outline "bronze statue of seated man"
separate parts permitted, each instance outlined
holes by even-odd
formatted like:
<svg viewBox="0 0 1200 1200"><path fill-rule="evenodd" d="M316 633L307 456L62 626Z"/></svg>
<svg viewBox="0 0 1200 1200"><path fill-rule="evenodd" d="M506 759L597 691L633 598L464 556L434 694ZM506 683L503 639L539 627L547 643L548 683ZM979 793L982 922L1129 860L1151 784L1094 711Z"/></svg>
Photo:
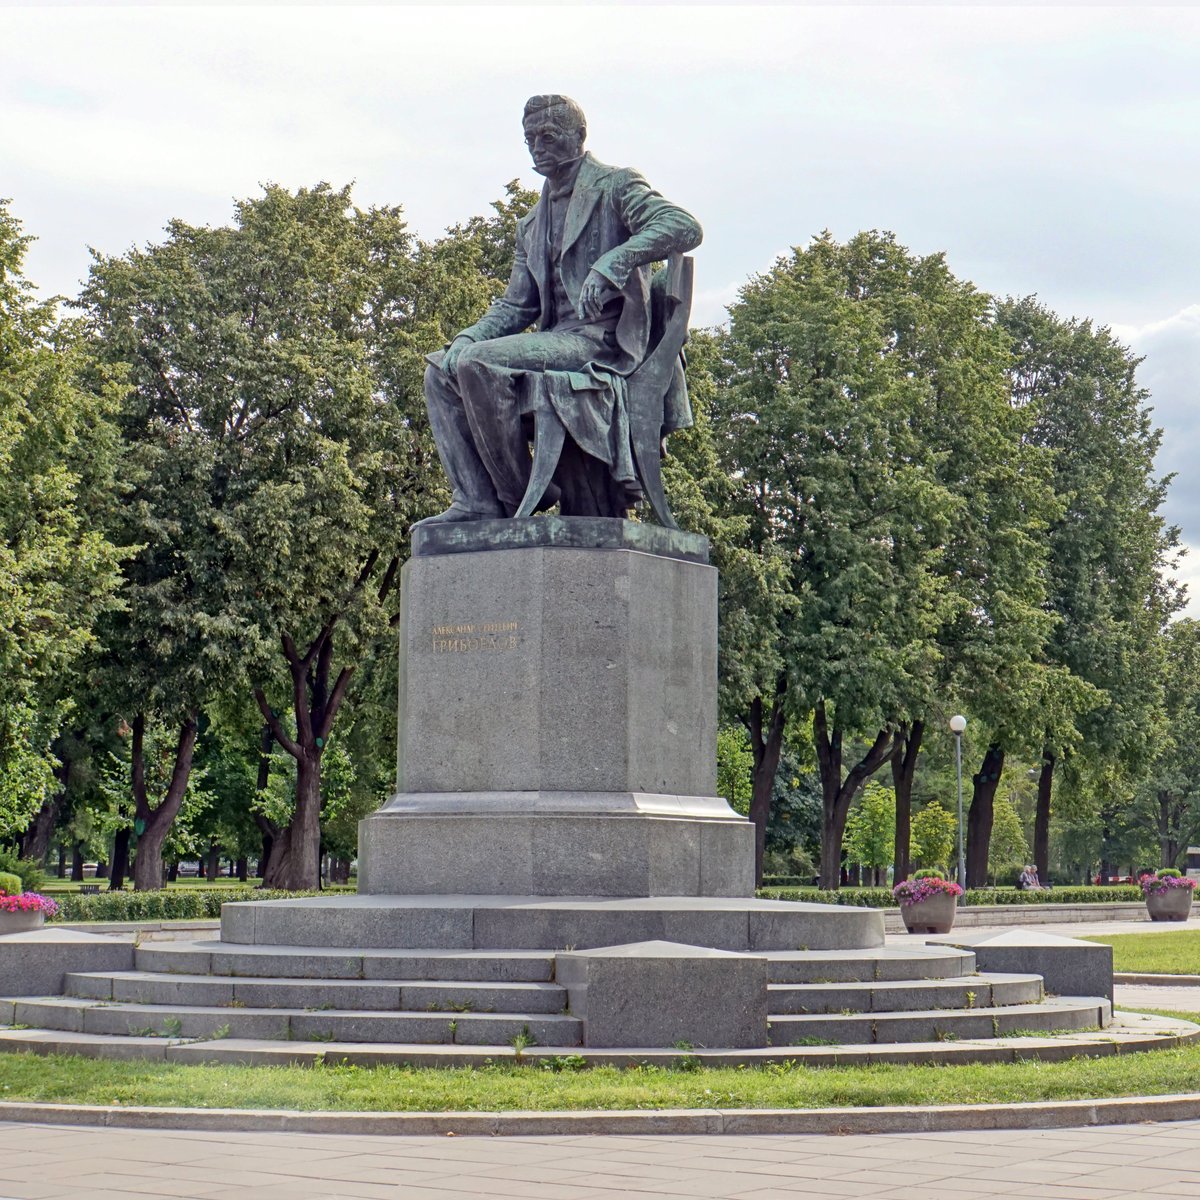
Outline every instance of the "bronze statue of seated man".
<svg viewBox="0 0 1200 1200"><path fill-rule="evenodd" d="M530 480L530 419L550 408L568 435L560 464L539 508L558 502L564 515L625 516L642 494L631 442L626 382L646 358L652 337L651 264L697 247L703 234L695 218L654 191L637 171L604 165L583 150L587 124L580 106L563 95L533 96L524 107L524 132L535 170L546 178L540 200L518 224L513 267L507 289L478 322L459 333L445 350L429 356L425 390L433 434L454 493L451 506L428 523L511 517L519 508ZM681 371L675 371L664 409L663 434L692 423Z"/></svg>

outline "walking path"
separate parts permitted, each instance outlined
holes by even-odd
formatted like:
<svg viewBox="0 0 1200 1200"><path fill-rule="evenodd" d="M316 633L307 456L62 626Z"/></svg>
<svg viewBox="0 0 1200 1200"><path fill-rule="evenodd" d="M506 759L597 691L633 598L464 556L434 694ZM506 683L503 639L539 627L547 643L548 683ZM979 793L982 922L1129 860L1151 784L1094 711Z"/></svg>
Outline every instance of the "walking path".
<svg viewBox="0 0 1200 1200"><path fill-rule="evenodd" d="M1200 1195L1200 1120L1176 1123L1027 1132L983 1131L916 1135L709 1137L386 1138L303 1135L90 1130L0 1124L0 1197L4 1200L247 1200L556 1200L648 1200L655 1197L724 1200L821 1200L859 1196L882 1200L998 1200L1002 1197L1035 1197L1039 1200L1101 1200Z"/></svg>

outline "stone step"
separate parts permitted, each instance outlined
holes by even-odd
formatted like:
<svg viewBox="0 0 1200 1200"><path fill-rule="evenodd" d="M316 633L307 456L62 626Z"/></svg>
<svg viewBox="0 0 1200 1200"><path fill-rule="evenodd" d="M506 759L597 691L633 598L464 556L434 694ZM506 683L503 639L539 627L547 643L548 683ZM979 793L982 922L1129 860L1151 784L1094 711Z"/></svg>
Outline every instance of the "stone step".
<svg viewBox="0 0 1200 1200"><path fill-rule="evenodd" d="M593 1049L542 1045L518 1048L512 1045L410 1044L274 1041L233 1038L203 1041L183 1041L169 1037L111 1036L42 1028L7 1029L0 1025L0 1052L62 1053L97 1058L197 1063L212 1062L253 1065L344 1063L365 1067L390 1064L416 1066L478 1066L521 1059L535 1066L540 1061L570 1055L572 1060L593 1065L627 1066L648 1063L669 1066L679 1059L679 1049ZM884 1063L963 1063L1059 1060L1079 1056L1096 1057L1174 1047L1200 1038L1200 1029L1191 1023L1145 1014L1120 1013L1103 1032L1060 1033L1056 1036L1018 1036L896 1044L778 1046L742 1051L695 1049L688 1057L707 1066L751 1066L785 1062L811 1067Z"/></svg>
<svg viewBox="0 0 1200 1200"><path fill-rule="evenodd" d="M489 1014L472 1012L373 1012L345 1010L264 1009L184 1005L170 1006L109 1002L73 997L14 1000L12 1023L46 1029L105 1035L183 1039L220 1039L231 1037L267 1041L348 1041L373 1043L499 1045L528 1037L530 1043L568 1047L580 1045L580 1022L571 1016L530 1013Z"/></svg>
<svg viewBox="0 0 1200 1200"><path fill-rule="evenodd" d="M1036 1003L1043 999L1042 979L1036 975L1001 975L989 973L952 979L911 980L902 982L854 982L827 984L771 984L768 989L768 1012L772 1014L830 1014L895 1012L985 1008Z"/></svg>
<svg viewBox="0 0 1200 1200"><path fill-rule="evenodd" d="M583 949L659 940L738 952L880 948L884 941L882 912L845 906L725 897L667 896L614 899L568 897L339 894L270 901L249 901L224 904L221 919L221 942L250 945L424 950L429 947L469 950L544 950Z"/></svg>
<svg viewBox="0 0 1200 1200"><path fill-rule="evenodd" d="M1107 999L1087 997L1058 997L1035 1004L955 1010L771 1016L769 1024L772 1046L825 1044L832 1045L931 1042L959 1039L999 1038L1029 1031L1040 1033L1061 1030L1085 1030L1109 1025L1112 1009Z"/></svg>
<svg viewBox="0 0 1200 1200"><path fill-rule="evenodd" d="M292 978L214 976L142 971L69 973L65 988L67 996L140 1004L264 1008L364 1010L422 1012L561 1013L568 1003L565 989L555 983L533 983L450 981L299 980Z"/></svg>
<svg viewBox="0 0 1200 1200"><path fill-rule="evenodd" d="M554 954L543 951L457 949L410 951L379 949L310 947L299 951L293 946L231 944L213 941L152 943L137 948L135 963L140 970L201 975L310 979L338 979L503 982L545 982L553 979Z"/></svg>
<svg viewBox="0 0 1200 1200"><path fill-rule="evenodd" d="M772 983L834 983L949 978L975 974L974 952L955 949L955 953L946 953L951 947L906 946L842 950L774 951L767 953L769 978Z"/></svg>

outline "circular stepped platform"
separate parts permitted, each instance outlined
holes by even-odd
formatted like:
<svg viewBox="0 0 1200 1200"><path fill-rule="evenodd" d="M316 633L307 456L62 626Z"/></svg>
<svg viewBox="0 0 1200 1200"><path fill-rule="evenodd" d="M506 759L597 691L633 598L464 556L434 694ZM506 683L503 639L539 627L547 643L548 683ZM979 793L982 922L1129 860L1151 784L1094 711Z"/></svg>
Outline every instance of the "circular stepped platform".
<svg viewBox="0 0 1200 1200"><path fill-rule="evenodd" d="M573 1056L588 1063L673 1062L679 1049L584 1048L580 1021L566 1011L567 989L553 981L555 955L542 949L491 950L298 947L210 942L150 944L136 949L136 970L80 972L67 975L65 996L0 1000L1 1048L194 1062L264 1063L333 1061L430 1065ZM748 1050L696 1049L701 1062L750 1064L788 1059L816 1064L886 1061L1006 1061L1021 1055L1050 1057L1163 1044L1172 1038L1122 1026L1100 1033L1111 1017L1108 1001L1092 998L1044 998L1039 976L978 974L972 952L944 946L766 951L770 1046Z"/></svg>

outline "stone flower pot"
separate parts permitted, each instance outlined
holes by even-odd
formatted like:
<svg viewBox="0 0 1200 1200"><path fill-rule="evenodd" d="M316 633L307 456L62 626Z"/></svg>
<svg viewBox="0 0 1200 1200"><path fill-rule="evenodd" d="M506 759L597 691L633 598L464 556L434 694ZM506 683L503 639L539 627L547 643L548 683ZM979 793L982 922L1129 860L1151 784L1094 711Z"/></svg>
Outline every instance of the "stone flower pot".
<svg viewBox="0 0 1200 1200"><path fill-rule="evenodd" d="M900 904L900 911L907 931L911 933L941 934L949 932L953 928L957 904L957 896L947 893L938 893L912 904Z"/></svg>
<svg viewBox="0 0 1200 1200"><path fill-rule="evenodd" d="M41 927L45 921L45 913L40 910L29 910L12 912L0 910L0 936L33 930Z"/></svg>
<svg viewBox="0 0 1200 1200"><path fill-rule="evenodd" d="M1145 900L1151 921L1186 921L1189 917L1193 893L1193 889L1185 887L1169 888L1161 893L1146 893Z"/></svg>

